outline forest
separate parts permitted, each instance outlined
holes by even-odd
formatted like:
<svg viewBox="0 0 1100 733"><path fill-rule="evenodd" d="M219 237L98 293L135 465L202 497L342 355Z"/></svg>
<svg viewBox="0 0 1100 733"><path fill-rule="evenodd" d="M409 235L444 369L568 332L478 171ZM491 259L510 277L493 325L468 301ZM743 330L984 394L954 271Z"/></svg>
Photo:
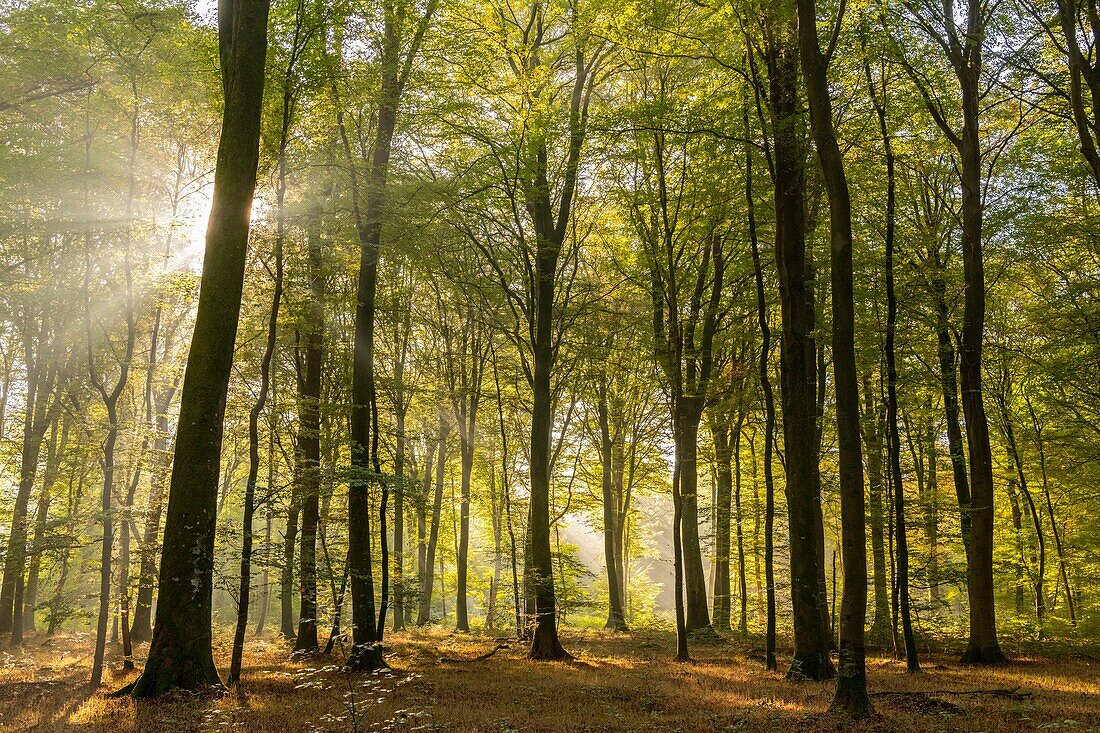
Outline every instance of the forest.
<svg viewBox="0 0 1100 733"><path fill-rule="evenodd" d="M1100 9L1087 0L0 0L0 731L1100 731Z"/></svg>

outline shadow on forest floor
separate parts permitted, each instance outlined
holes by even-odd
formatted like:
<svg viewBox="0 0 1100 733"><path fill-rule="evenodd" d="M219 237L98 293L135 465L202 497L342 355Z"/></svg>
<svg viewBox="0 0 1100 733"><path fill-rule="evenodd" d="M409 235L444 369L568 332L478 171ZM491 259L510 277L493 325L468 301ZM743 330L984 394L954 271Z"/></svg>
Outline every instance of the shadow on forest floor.
<svg viewBox="0 0 1100 733"><path fill-rule="evenodd" d="M298 731L643 731L969 731L1100 730L1100 660L1089 654L1042 655L1036 647L1021 652L1017 663L991 669L962 667L953 656L924 657L925 673L906 675L903 662L873 655L867 663L876 714L858 724L828 713L832 683L793 683L763 668L757 643L733 639L692 646L693 664L673 663L674 639L666 633L570 632L562 640L575 659L561 664L529 661L523 643L483 636L421 631L391 637L387 658L394 669L374 675L347 675L330 658L291 659L286 643L273 636L252 641L246 650L243 690L216 697L177 696L151 703L105 697L131 679L134 673L122 674L120 659L112 657L108 682L97 692L87 687L91 640L77 634L52 640L33 636L19 653L0 657L0 731L136 731L140 733L211 731L290 733ZM227 660L229 648L220 645L215 654L220 664Z"/></svg>

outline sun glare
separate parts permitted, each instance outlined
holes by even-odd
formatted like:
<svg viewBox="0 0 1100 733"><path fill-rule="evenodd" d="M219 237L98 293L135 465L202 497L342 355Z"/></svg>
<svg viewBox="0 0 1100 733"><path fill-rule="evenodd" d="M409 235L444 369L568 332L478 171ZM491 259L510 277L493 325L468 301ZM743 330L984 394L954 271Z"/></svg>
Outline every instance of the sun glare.
<svg viewBox="0 0 1100 733"><path fill-rule="evenodd" d="M181 207L174 224L177 232L177 237L169 263L170 269L181 270L201 271L206 242L206 231L212 202L213 186L206 186L188 199L185 205ZM254 200L252 210L252 222L258 222L265 218L270 207L264 198L257 196Z"/></svg>

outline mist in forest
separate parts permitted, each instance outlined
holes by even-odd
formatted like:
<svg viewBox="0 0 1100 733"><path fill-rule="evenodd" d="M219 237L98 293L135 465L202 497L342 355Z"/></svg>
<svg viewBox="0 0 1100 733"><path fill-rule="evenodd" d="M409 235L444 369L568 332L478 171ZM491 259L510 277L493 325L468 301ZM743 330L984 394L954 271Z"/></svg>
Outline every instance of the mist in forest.
<svg viewBox="0 0 1100 733"><path fill-rule="evenodd" d="M1039 721L1100 727L1094 680L1100 625L1100 18L1081 0L837 1L505 0L6 0L0 13L0 730L773 730L925 730L947 718L960 730L1032 730Z"/></svg>

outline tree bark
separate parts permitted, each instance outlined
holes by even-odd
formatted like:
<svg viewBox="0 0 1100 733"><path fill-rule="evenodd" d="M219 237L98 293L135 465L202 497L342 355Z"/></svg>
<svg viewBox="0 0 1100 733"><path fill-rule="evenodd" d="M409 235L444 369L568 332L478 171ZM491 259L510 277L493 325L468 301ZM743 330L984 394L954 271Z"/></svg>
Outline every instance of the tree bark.
<svg viewBox="0 0 1100 733"><path fill-rule="evenodd" d="M310 290L304 368L299 368L298 392L299 424L296 445L297 478L302 505L302 521L300 551L300 612L295 649L309 652L318 651L317 620L318 612L316 546L321 485L321 454L320 449L321 427L321 400L325 321L324 310L325 297L321 234L322 209L318 206L313 209L312 229L307 240L307 274Z"/></svg>
<svg viewBox="0 0 1100 733"><path fill-rule="evenodd" d="M438 446L436 453L434 493L428 530L428 536L421 575L420 601L417 624L423 625L431 622L431 609L434 585L435 565L438 543L444 483L444 474L446 462L447 444L451 428L450 421L442 413L439 418L438 433ZM426 465L426 477L431 475ZM430 479L426 479L425 484L430 485Z"/></svg>
<svg viewBox="0 0 1100 733"><path fill-rule="evenodd" d="M603 517L604 557L608 581L609 608L605 628L614 631L624 632L628 630L623 609L623 595L620 587L621 579L616 553L617 519L617 503L614 491L614 454L615 442L612 434L607 379L600 380L597 386L597 411L600 428L601 486L602 491Z"/></svg>
<svg viewBox="0 0 1100 733"><path fill-rule="evenodd" d="M840 621L838 676L833 706L855 717L863 717L871 707L867 693L864 643L867 589L864 489L860 426L860 409L855 351L855 317L853 287L851 206L843 159L833 126L832 103L828 82L829 56L822 52L819 45L815 0L797 0L800 55L806 85L812 132L827 191L830 211L832 336L839 456L839 473L844 580Z"/></svg>
<svg viewBox="0 0 1100 733"><path fill-rule="evenodd" d="M280 140L276 210L276 232L273 250L274 268L274 287L266 327L264 350L261 357L259 390L249 414L248 435L249 464L243 504L242 536L237 603L237 614L230 669L227 683L232 686L240 683L244 643L247 631L250 602L255 503L255 497L260 465L260 447L259 421L265 409L271 384L271 365L277 345L278 317L282 296L284 277L285 204L286 182L286 137L289 125L290 87L284 94L283 134Z"/></svg>
<svg viewBox="0 0 1100 733"><path fill-rule="evenodd" d="M771 383L769 366L771 338L762 264L755 217L755 202L753 190L753 160L751 148L746 144L746 188L747 218L756 291L757 316L761 337L758 367L758 374L764 398L765 415L763 468L765 488L764 527L764 555L766 598L766 669L775 671L778 667L776 657L776 607L774 565L774 496L773 451L776 421L773 391ZM747 138L748 126L748 114L746 109L744 117Z"/></svg>
<svg viewBox="0 0 1100 733"><path fill-rule="evenodd" d="M1047 469L1045 444L1043 427L1029 396L1025 395L1036 440L1039 457L1043 491L1055 544L1059 565L1059 574L1063 582L1066 595L1069 618L1072 626L1076 627L1077 623L1075 601L1074 594L1070 585L1061 532L1059 530L1053 502L1051 496Z"/></svg>
<svg viewBox="0 0 1100 733"><path fill-rule="evenodd" d="M225 404L241 301L251 207L256 180L267 39L268 0L223 0L219 5L219 42L225 99L211 213L207 231L207 247L193 339L185 372L160 572L156 621L146 668L130 690L135 697L155 697L174 689L197 690L221 683L211 655L211 595L218 478Z"/></svg>
<svg viewBox="0 0 1100 733"><path fill-rule="evenodd" d="M822 540L817 453L817 378L813 273L806 252L806 205L804 121L798 97L798 59L793 17L789 24L780 26L765 51L769 88L768 100L773 140L773 173L776 228L776 262L779 275L782 335L780 340L783 432L790 542L791 587L795 651L788 677L827 680L836 674L829 653L832 635L820 612L824 602L819 581L824 572L819 549Z"/></svg>
<svg viewBox="0 0 1100 733"><path fill-rule="evenodd" d="M731 573L730 562L731 508L734 480L731 465L730 426L728 422L728 412L722 410L722 416L718 417L720 410L713 406L710 411L710 431L714 450L715 472L715 552L714 579L712 591L712 621L716 631L731 631Z"/></svg>
<svg viewBox="0 0 1100 733"><path fill-rule="evenodd" d="M40 578L42 553L44 549L48 522L49 509L52 502L52 494L57 478L62 458L68 442L69 421L65 419L59 437L56 419L51 430L42 485L36 507L33 538L31 543L29 563L23 601L23 630L36 631L36 616Z"/></svg>

